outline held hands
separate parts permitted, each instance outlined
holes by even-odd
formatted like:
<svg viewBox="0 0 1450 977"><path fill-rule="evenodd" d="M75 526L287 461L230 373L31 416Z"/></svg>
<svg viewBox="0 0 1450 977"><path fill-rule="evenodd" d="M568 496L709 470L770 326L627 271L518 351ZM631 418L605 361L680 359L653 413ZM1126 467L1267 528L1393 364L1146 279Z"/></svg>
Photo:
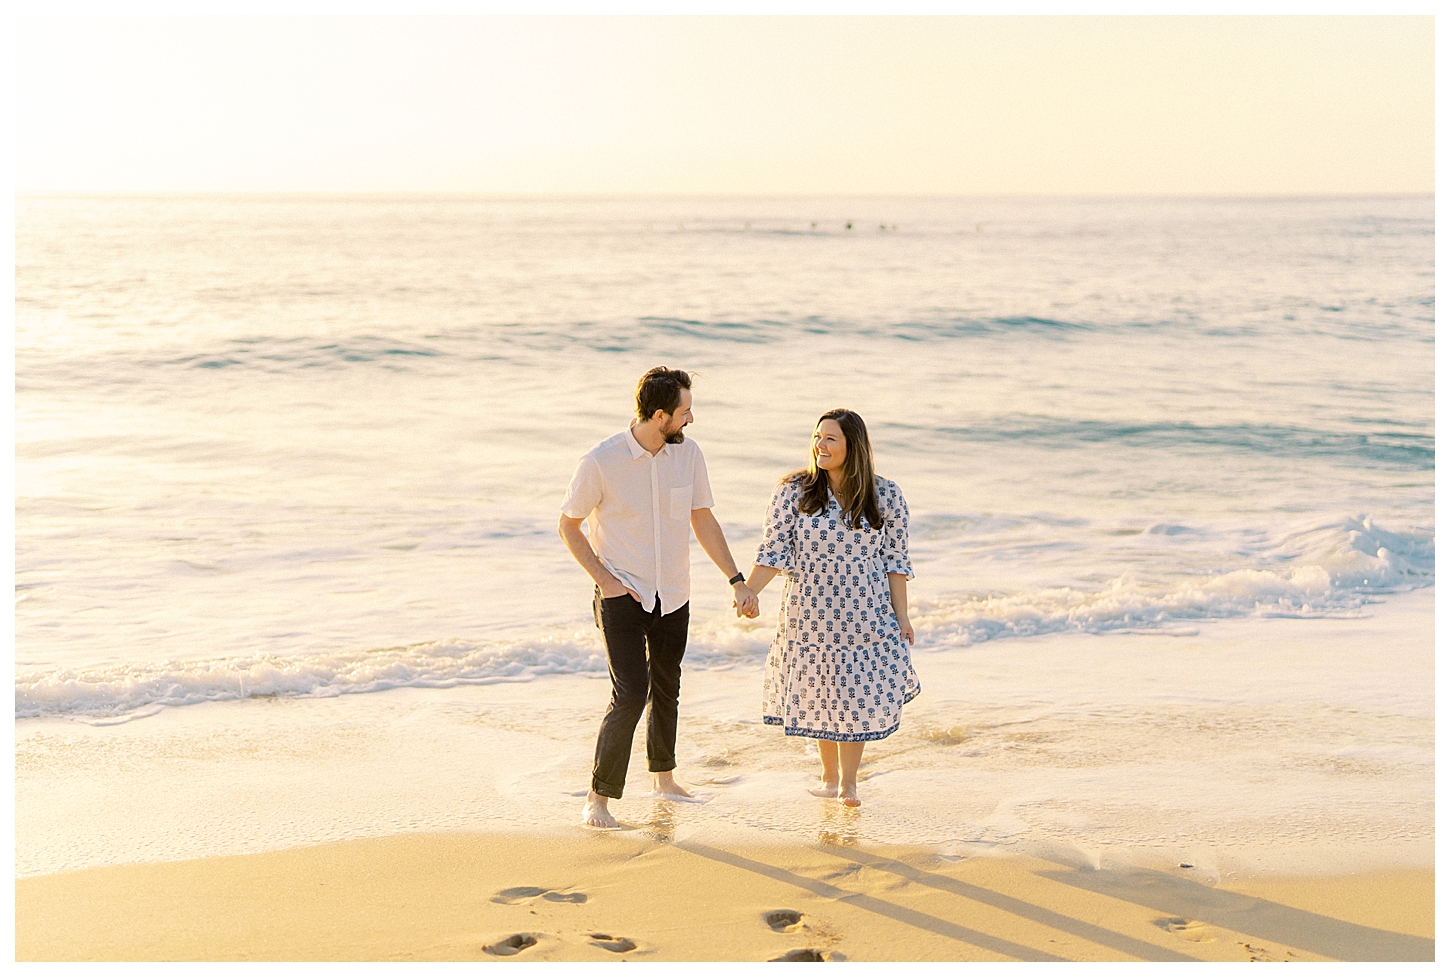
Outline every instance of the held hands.
<svg viewBox="0 0 1450 977"><path fill-rule="evenodd" d="M758 596L743 581L733 585L735 599L732 606L736 609L737 617L756 618L759 613L759 605Z"/></svg>
<svg viewBox="0 0 1450 977"><path fill-rule="evenodd" d="M733 586L735 599L732 606L736 609L737 617L756 618L759 613L759 604L758 597L743 581ZM642 603L638 594L624 585L618 578L611 577L609 581L600 585L601 596L607 599L629 594L637 603Z"/></svg>

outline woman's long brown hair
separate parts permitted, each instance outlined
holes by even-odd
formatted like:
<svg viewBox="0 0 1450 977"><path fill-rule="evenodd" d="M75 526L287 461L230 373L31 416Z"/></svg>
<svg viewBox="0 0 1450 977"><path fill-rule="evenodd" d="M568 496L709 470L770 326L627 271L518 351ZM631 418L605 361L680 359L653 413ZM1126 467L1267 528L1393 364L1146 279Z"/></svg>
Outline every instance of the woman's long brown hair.
<svg viewBox="0 0 1450 977"><path fill-rule="evenodd" d="M847 457L841 476L841 486L837 497L848 525L857 529L862 518L873 529L879 530L883 524L876 488L873 456L865 423L859 415L847 409L833 409L820 416L816 428L825 420L834 420L841 428L847 443ZM784 480L798 482L803 488L799 506L800 513L810 515L823 512L829 507L829 475L817 467L816 454L812 447L809 467L787 475Z"/></svg>

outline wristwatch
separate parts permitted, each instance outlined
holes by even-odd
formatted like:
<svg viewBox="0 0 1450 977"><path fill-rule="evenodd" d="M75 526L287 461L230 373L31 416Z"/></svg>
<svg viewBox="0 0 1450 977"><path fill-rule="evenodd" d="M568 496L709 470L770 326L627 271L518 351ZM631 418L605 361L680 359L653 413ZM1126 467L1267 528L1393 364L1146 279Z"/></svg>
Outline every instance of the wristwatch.
<svg viewBox="0 0 1450 977"><path fill-rule="evenodd" d="M738 572L726 582L727 584L732 586L737 583L745 581L745 576L742 572Z"/></svg>

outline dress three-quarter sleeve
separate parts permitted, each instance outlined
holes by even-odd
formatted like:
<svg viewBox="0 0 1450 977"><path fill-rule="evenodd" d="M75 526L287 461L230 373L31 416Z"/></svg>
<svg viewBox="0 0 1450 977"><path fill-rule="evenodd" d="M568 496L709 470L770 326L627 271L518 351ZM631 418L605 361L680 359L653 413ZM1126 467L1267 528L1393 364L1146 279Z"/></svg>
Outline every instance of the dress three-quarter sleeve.
<svg viewBox="0 0 1450 977"><path fill-rule="evenodd" d="M798 517L800 487L792 482L782 482L776 489L764 520L762 540L754 561L755 565L774 568L784 573L794 572L796 565L796 526Z"/></svg>
<svg viewBox="0 0 1450 977"><path fill-rule="evenodd" d="M890 480L881 479L879 500L884 521L881 532L884 572L902 574L911 580L914 576L908 551L909 535L908 529L909 513L905 499L898 486Z"/></svg>

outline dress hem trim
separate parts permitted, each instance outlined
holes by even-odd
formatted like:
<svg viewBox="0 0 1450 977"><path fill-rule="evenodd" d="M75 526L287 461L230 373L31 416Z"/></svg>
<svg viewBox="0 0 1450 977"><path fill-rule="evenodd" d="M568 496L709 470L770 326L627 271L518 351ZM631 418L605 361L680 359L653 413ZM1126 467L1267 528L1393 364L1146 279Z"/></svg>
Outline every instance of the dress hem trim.
<svg viewBox="0 0 1450 977"><path fill-rule="evenodd" d="M883 739L898 730L900 726L900 718L897 723L887 730L854 734L839 734L818 730L811 730L794 726L783 729L786 735L836 742L862 742ZM775 716L763 715L764 724L784 726L784 718ZM905 697L902 702L903 707L919 694L920 687Z"/></svg>

